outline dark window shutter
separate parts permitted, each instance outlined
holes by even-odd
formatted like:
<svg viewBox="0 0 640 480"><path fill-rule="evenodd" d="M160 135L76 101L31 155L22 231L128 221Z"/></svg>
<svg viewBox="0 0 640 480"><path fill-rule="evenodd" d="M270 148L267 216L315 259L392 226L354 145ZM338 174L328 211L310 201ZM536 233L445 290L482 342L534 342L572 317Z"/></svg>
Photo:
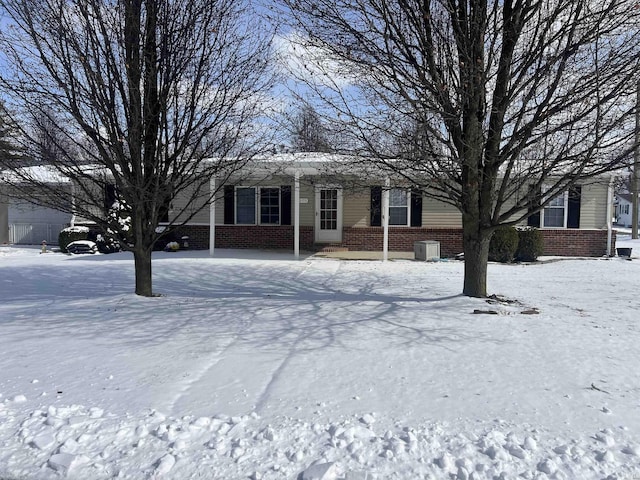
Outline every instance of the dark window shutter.
<svg viewBox="0 0 640 480"><path fill-rule="evenodd" d="M529 213L540 206L541 189L530 188L529 195L532 200L532 205L529 209ZM539 209L537 212L529 215L527 219L527 226L539 228L541 227L541 217Z"/></svg>
<svg viewBox="0 0 640 480"><path fill-rule="evenodd" d="M539 228L540 226L540 213L539 211L529 216L527 220L527 225L532 227L536 227Z"/></svg>
<svg viewBox="0 0 640 480"><path fill-rule="evenodd" d="M581 195L581 185L575 185L569 189L568 200L567 228L579 228L580 215Z"/></svg>
<svg viewBox="0 0 640 480"><path fill-rule="evenodd" d="M105 184L104 189L104 209L107 216L117 199L117 192L115 184Z"/></svg>
<svg viewBox="0 0 640 480"><path fill-rule="evenodd" d="M281 212L280 225L292 225L291 212L292 208L291 199L291 186L281 186Z"/></svg>
<svg viewBox="0 0 640 480"><path fill-rule="evenodd" d="M226 185L224 188L224 224L235 224L235 209L234 205L235 195L235 190L233 185Z"/></svg>
<svg viewBox="0 0 640 480"><path fill-rule="evenodd" d="M382 222L381 219L382 197L382 186L372 186L371 189L370 219L370 226L381 226Z"/></svg>
<svg viewBox="0 0 640 480"><path fill-rule="evenodd" d="M169 211L171 208L171 202L169 199L165 199L165 200L160 208L159 207L158 221L168 223L169 221Z"/></svg>
<svg viewBox="0 0 640 480"><path fill-rule="evenodd" d="M423 202L422 193L417 190L412 190L411 195L411 227L422 227L422 210Z"/></svg>

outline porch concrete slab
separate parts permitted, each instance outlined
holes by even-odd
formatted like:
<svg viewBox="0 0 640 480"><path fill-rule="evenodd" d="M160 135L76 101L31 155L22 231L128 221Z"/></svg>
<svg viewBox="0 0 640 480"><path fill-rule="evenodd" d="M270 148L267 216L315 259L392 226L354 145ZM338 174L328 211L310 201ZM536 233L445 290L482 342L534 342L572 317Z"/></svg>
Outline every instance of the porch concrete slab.
<svg viewBox="0 0 640 480"><path fill-rule="evenodd" d="M334 252L319 252L314 255L315 257L332 258L346 260L383 260L383 252L379 251L336 251ZM388 259L393 260L414 260L414 252L396 251L388 251Z"/></svg>

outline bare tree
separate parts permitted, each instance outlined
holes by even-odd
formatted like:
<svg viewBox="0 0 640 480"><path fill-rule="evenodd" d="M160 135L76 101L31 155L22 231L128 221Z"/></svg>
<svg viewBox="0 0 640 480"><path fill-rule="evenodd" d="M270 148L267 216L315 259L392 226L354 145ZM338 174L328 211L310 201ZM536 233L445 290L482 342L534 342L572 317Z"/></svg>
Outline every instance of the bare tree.
<svg viewBox="0 0 640 480"><path fill-rule="evenodd" d="M29 128L30 136L34 141L30 148L35 164L54 165L59 164L66 153L68 155L73 147L61 134L60 130L57 126L59 121L53 111L48 106L43 106L34 111L35 115L31 120L31 124Z"/></svg>
<svg viewBox="0 0 640 480"><path fill-rule="evenodd" d="M302 77L350 129L361 154L384 169L424 189L424 193L457 207L462 214L465 263L464 295L485 297L489 240L497 226L519 222L574 184L619 167L633 149L633 94L638 74L640 34L637 0L609 0L603 3L587 0L284 0L284 14L293 30L290 39L309 52L309 69ZM418 141L406 141L408 132L419 132Z"/></svg>
<svg viewBox="0 0 640 480"><path fill-rule="evenodd" d="M182 201L173 203L172 226L186 222L195 215L194 202L202 207L211 197L209 185L211 176L225 177L244 166L262 141L264 132L256 121L265 105L263 100L273 78L269 75L270 37L245 0L0 0L0 5L7 13L0 41L3 65L7 66L0 79L14 105L27 118L44 120L45 129L23 129L24 143L42 151L54 145L56 154L45 159L62 175L72 180L78 199L74 213L96 223L101 229L115 231L120 242L134 253L137 295L152 296L151 251L159 235L155 229L170 203L179 196ZM131 217L131 232L126 232L118 222L104 214L105 189L114 190ZM46 198L68 194L29 175L27 170L17 170L14 176L20 182L51 193Z"/></svg>
<svg viewBox="0 0 640 480"><path fill-rule="evenodd" d="M311 105L305 104L300 108L291 121L291 133L293 150L299 152L327 152L331 151L327 130L322 121L321 117Z"/></svg>
<svg viewBox="0 0 640 480"><path fill-rule="evenodd" d="M5 168L10 165L13 165L24 160L24 155L20 148L17 139L20 130L17 127L12 121L4 105L0 101L0 169Z"/></svg>

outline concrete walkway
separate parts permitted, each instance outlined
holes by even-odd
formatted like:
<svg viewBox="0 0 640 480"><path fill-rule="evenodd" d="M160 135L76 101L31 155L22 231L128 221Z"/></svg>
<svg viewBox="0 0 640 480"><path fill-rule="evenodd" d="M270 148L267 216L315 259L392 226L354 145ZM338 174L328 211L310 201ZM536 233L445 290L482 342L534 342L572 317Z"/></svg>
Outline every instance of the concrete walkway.
<svg viewBox="0 0 640 480"><path fill-rule="evenodd" d="M312 256L318 257L331 258L346 260L377 260L381 261L383 258L383 252L379 251L338 251L334 252L318 252ZM414 252L408 252L388 251L388 260L414 260Z"/></svg>

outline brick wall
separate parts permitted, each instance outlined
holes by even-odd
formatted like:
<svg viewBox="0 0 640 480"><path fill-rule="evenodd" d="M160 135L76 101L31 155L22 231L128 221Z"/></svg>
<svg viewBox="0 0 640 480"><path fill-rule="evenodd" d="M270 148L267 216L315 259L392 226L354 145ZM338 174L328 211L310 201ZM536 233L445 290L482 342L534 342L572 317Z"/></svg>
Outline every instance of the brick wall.
<svg viewBox="0 0 640 480"><path fill-rule="evenodd" d="M607 230L591 230L569 229L547 230L541 229L545 244L544 255L581 256L589 256L596 257L606 255L607 239ZM413 251L413 242L423 240L432 240L440 242L441 255L444 257L453 255L462 252L462 229L404 228L397 228L389 227L389 251ZM383 240L383 227L369 227L365 228L344 228L343 245L351 250L377 251L382 250ZM615 253L615 232L613 232L611 253Z"/></svg>
<svg viewBox="0 0 640 480"><path fill-rule="evenodd" d="M454 228L435 229L431 228L399 228L389 227L389 251L413 251L415 241L429 240L440 241L441 256L452 256L462 252L462 230ZM343 245L351 250L381 251L383 246L383 227L350 227L343 230Z"/></svg>
<svg viewBox="0 0 640 480"><path fill-rule="evenodd" d="M286 249L293 250L294 226L222 225L216 225L215 229L216 235L216 248L246 248L269 249ZM187 225L179 228L179 236L188 235L190 247L194 249L209 249L209 226L199 226ZM313 250L313 228L300 226L300 249L305 250Z"/></svg>
<svg viewBox="0 0 640 480"><path fill-rule="evenodd" d="M183 236L189 236L189 245L191 249L209 249L209 226L193 225L187 225L179 228L175 231L175 236L179 238Z"/></svg>
<svg viewBox="0 0 640 480"><path fill-rule="evenodd" d="M541 232L543 236L545 245L544 255L581 256L588 256L597 257L606 255L607 245L607 230L591 230L569 229L546 230L542 228ZM611 253L615 255L616 232L612 231L612 244Z"/></svg>
<svg viewBox="0 0 640 480"><path fill-rule="evenodd" d="M293 249L293 226L260 226L216 225L216 248ZM547 230L541 229L545 244L544 255L583 256L601 256L606 255L607 230L591 230L569 229ZM389 228L389 251L413 251L414 241L429 240L439 241L442 257L452 256L462 252L462 229L456 228ZM353 250L372 251L381 251L383 244L383 227L349 227L343 229L343 242L335 245ZM179 229L178 236L188 235L191 249L209 249L209 227L187 225ZM314 245L314 236L313 227L304 227L300 226L300 250L312 251L317 250L323 245ZM615 230L612 239L612 253L615 253Z"/></svg>

